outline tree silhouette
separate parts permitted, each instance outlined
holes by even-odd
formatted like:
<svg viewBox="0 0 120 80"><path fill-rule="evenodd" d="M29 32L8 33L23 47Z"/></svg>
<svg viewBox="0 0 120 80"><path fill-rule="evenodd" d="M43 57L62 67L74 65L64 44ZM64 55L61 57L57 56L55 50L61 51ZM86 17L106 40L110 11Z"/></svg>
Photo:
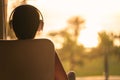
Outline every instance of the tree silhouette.
<svg viewBox="0 0 120 80"><path fill-rule="evenodd" d="M82 25L86 22L85 21L81 16L75 16L71 17L68 21L68 28L71 29L72 29L73 33L72 33L75 39L77 39L78 35L79 37L80 32L84 27L84 25Z"/></svg>
<svg viewBox="0 0 120 80"><path fill-rule="evenodd" d="M100 33L99 32L100 40L101 40L99 46L102 51L102 52L104 55L104 68L105 76L105 80L108 80L109 74L109 69L108 66L109 68L108 64L109 66L108 61L108 55L112 50L113 52L112 48L113 50L112 46L113 48L113 39L109 39L111 38L104 32Z"/></svg>
<svg viewBox="0 0 120 80"><path fill-rule="evenodd" d="M112 37L115 41L117 38L118 42L118 45L114 47L114 50L115 54L118 58L120 61L120 34L112 34Z"/></svg>
<svg viewBox="0 0 120 80"><path fill-rule="evenodd" d="M77 40L81 30L83 28L82 24L86 21L84 19L79 16L75 16L73 17L68 20L68 24L66 28L58 32L52 32L48 34L51 36L53 36L54 39L56 35L57 37L59 34L59 37L62 37L64 41L62 44L63 47L62 48L58 50L60 54L60 56L63 56L60 58L64 59L69 60L70 64L70 68L68 69L73 70L74 70L75 65L79 63L82 64L83 64L82 59L81 61L82 56L81 58L83 51L84 53L84 47L82 45L78 45ZM77 61L76 58L76 57L78 57Z"/></svg>
<svg viewBox="0 0 120 80"><path fill-rule="evenodd" d="M99 38L100 42L97 48L91 51L95 54L94 57L97 57L104 56L104 70L105 76L105 80L108 80L109 76L109 68L108 59L108 55L109 55L114 52L114 42L113 44L114 41L111 35L110 35L103 31L104 32L100 32L99 34Z"/></svg>

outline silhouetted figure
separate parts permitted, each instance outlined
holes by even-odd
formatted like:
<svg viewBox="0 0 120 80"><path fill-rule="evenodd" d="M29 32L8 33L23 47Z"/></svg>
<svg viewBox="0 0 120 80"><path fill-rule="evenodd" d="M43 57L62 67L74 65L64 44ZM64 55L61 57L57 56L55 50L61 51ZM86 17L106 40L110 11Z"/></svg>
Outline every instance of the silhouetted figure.
<svg viewBox="0 0 120 80"><path fill-rule="evenodd" d="M17 7L16 7L11 14L9 20L10 26L13 30L14 31L16 36L18 39L18 40L33 39L34 39L35 35L36 35L37 31L39 31L43 30L44 23L43 21L43 17L41 13L38 9L31 5L21 5ZM55 80L68 80L66 73L58 57L57 53L52 53L55 54Z"/></svg>

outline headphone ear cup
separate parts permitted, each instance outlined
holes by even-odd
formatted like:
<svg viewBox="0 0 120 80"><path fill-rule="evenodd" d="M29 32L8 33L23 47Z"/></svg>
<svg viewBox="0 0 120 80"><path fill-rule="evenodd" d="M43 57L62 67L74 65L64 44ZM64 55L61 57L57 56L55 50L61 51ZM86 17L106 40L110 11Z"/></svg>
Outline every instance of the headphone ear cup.
<svg viewBox="0 0 120 80"><path fill-rule="evenodd" d="M11 19L9 22L10 29L13 28L13 21Z"/></svg>
<svg viewBox="0 0 120 80"><path fill-rule="evenodd" d="M44 23L43 20L40 20L40 24L39 25L41 30L43 30Z"/></svg>

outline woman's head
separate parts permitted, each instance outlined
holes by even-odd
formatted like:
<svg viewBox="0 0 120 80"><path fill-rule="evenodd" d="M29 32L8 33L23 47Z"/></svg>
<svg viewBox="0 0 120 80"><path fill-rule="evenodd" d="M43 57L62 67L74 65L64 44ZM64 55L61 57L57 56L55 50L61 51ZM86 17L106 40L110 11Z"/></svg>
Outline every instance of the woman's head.
<svg viewBox="0 0 120 80"><path fill-rule="evenodd" d="M39 25L43 24L43 22L44 21L40 20L41 15L40 17L41 14L39 10L33 6L29 5L22 5L20 6L19 6L13 10L13 12L11 14L10 19L12 16L12 20L10 20L10 25L13 29L17 38L20 39L30 39L34 38L37 31L39 27L41 27L42 30L43 26L44 25L40 26Z"/></svg>

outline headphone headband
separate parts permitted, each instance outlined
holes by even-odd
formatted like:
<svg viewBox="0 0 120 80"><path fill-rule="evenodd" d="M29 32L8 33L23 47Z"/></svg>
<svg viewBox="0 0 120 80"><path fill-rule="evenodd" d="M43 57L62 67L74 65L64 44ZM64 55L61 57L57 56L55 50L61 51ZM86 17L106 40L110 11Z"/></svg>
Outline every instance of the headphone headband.
<svg viewBox="0 0 120 80"><path fill-rule="evenodd" d="M35 7L31 5L25 4L26 5L21 5L17 7L12 11L10 15L9 20L10 27L11 27L11 23L12 21L13 15L16 9L21 6L31 6L32 7L38 12L41 19L40 19L43 23L44 21L43 16L40 10L39 10Z"/></svg>

